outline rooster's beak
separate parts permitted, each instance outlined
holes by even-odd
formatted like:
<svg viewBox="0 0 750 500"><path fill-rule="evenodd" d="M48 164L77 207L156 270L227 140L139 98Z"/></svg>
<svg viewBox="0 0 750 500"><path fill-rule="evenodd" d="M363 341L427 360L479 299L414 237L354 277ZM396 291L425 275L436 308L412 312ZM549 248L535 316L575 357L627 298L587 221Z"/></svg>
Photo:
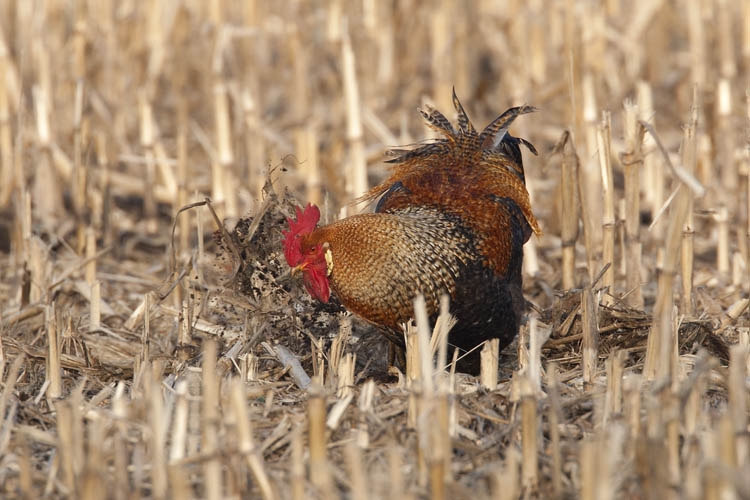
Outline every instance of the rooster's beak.
<svg viewBox="0 0 750 500"><path fill-rule="evenodd" d="M307 263L303 263L291 268L291 272L290 273L292 277L294 277L298 274L302 273L305 269L307 267Z"/></svg>

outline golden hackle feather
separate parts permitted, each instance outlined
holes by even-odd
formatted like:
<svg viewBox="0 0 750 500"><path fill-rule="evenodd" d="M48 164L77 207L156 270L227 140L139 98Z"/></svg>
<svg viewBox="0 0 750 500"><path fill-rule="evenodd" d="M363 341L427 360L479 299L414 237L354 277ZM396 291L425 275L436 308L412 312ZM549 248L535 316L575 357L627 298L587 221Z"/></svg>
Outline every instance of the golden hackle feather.
<svg viewBox="0 0 750 500"><path fill-rule="evenodd" d="M375 324L384 325L395 330L413 314L413 297L418 293L424 294L430 314L437 311L441 294L455 292L455 281L462 266L469 266L473 257L473 247L468 235L458 229L452 217L438 210L421 207L409 207L390 214L358 214L320 228L308 236L306 243L310 245L326 244L331 253L330 280L333 290L347 309Z"/></svg>

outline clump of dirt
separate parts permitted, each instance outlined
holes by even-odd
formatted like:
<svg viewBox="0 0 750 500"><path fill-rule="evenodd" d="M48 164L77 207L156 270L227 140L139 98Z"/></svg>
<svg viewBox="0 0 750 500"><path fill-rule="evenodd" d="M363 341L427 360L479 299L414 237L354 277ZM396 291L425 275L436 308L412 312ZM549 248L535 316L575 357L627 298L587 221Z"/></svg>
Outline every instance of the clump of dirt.
<svg viewBox="0 0 750 500"><path fill-rule="evenodd" d="M610 305L600 304L598 311L599 349L601 357L609 356L612 351L625 350L631 358L631 364L641 363L646 353L646 346L648 335L652 327L652 316L643 311L629 307L620 301ZM542 322L551 325L553 334L542 348L544 356L550 360L556 360L572 369L579 365L583 334L581 320L581 290L572 290L562 294L552 306L541 311L540 316ZM678 331L679 354L697 353L702 347L726 365L729 361L729 346L732 341L726 337L732 332L722 331L718 325L704 319L697 318L680 320Z"/></svg>

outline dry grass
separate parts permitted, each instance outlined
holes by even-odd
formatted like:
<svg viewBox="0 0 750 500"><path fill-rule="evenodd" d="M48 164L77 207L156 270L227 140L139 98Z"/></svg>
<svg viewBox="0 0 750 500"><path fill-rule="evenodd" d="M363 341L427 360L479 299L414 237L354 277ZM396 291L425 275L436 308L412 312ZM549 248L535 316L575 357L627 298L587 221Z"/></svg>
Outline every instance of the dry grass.
<svg viewBox="0 0 750 500"><path fill-rule="evenodd" d="M357 498L750 498L749 368L750 218L750 0L455 2L158 0L0 0L0 394L0 496L7 498L294 498L351 496ZM533 307L515 349L498 354L487 346L480 379L436 369L430 349L430 326L421 321L407 333L409 365L405 374L388 377L382 338L332 305L315 304L289 275L279 251L280 230L296 199L321 204L328 221L360 208L348 204L383 175L383 151L426 137L415 106L428 101L447 113L453 85L478 126L512 105L527 103L542 109L513 126L543 153L525 160L534 209L546 233L526 246L525 292ZM435 339L440 365L452 354Z"/></svg>

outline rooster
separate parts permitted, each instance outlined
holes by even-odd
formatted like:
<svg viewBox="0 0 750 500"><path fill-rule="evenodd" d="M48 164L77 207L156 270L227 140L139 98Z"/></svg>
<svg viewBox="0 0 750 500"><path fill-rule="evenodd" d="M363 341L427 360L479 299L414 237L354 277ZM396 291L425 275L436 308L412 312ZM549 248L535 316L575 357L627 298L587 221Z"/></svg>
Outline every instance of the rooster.
<svg viewBox="0 0 750 500"><path fill-rule="evenodd" d="M479 369L478 346L487 339L498 338L502 349L511 342L519 330L525 303L522 293L522 272L523 246L533 232L539 234L540 228L532 212L526 188L520 144L536 154L534 147L523 139L511 136L506 130L517 116L534 111L532 106L510 108L479 133L474 128L454 92L453 101L458 117L456 129L444 115L435 109L420 110L428 125L443 137L412 149L392 151L394 166L390 177L363 196L363 200L378 201L374 213L358 214L318 228L320 212L317 206L296 207L296 219L288 219L289 230L283 232L283 250L293 274L301 273L306 290L315 298L326 303L332 291L349 311L382 329L388 339L400 346L404 344L401 325L413 317L413 300L418 293L424 294L429 315L435 320L441 295L446 293L450 296L452 313L458 321L449 335L449 345L460 349L459 370L476 374Z"/></svg>

